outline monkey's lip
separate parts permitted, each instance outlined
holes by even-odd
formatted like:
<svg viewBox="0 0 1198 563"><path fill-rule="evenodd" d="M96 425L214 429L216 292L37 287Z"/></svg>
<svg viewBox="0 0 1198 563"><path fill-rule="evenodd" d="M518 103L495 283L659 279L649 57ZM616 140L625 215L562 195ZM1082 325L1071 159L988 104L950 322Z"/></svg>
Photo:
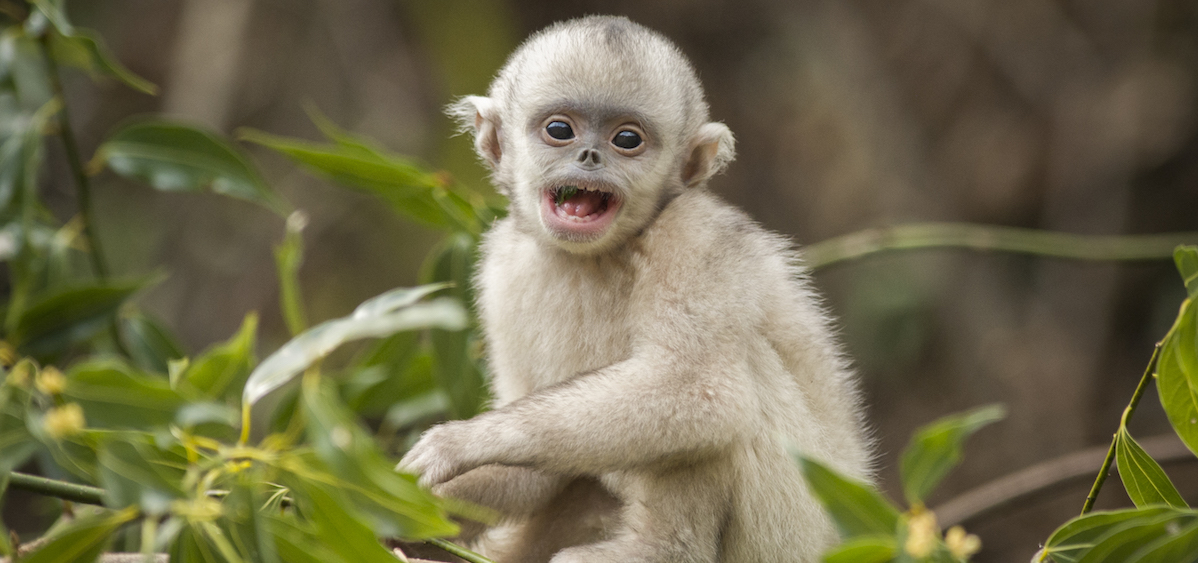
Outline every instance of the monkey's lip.
<svg viewBox="0 0 1198 563"><path fill-rule="evenodd" d="M613 189L606 185L577 183L553 186L543 190L542 201L542 215L547 227L556 235L571 238L593 239L601 236L610 227L622 204L622 200Z"/></svg>

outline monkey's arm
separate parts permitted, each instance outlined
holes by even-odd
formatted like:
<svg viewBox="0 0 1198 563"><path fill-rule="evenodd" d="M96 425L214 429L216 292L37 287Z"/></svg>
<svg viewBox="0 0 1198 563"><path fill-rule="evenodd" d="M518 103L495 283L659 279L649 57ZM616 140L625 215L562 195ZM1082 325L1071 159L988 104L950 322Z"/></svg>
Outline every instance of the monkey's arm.
<svg viewBox="0 0 1198 563"><path fill-rule="evenodd" d="M526 465L561 474L595 474L662 461L678 455L702 455L731 445L746 426L744 418L756 412L753 386L746 367L733 350L723 354L715 345L700 353L697 346L687 350L688 354L670 353L660 346L645 347L634 357L526 397L507 406L469 420L450 422L430 429L402 460L400 466L421 475L422 484L438 484L479 466L489 464Z"/></svg>

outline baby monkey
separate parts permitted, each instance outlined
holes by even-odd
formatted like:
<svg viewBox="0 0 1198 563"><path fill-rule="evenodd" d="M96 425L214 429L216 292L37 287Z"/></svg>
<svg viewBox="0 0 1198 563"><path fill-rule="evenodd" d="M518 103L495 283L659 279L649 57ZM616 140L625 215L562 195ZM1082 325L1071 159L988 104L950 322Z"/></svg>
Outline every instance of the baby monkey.
<svg viewBox="0 0 1198 563"><path fill-rule="evenodd" d="M676 47L661 35L621 17L588 17L554 25L532 36L510 57L485 97L467 96L449 109L474 136L476 149L492 171L494 184L510 201L509 214L486 233L476 283L495 400L494 409L469 420L444 423L428 430L399 464L441 494L493 507L506 519L477 539L477 548L498 561L516 563L714 562L733 563L812 562L837 539L834 527L805 484L791 453L798 450L848 475L868 479L869 454L852 374L791 246L709 192L704 185L734 158L733 136L725 125L712 121L695 71Z"/></svg>

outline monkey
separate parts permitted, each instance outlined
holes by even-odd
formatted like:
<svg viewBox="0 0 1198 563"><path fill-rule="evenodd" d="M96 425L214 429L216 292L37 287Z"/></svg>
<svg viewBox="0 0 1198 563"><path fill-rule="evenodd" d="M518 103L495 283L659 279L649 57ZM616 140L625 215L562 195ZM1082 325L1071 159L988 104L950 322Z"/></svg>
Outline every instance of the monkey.
<svg viewBox="0 0 1198 563"><path fill-rule="evenodd" d="M814 561L838 539L834 525L806 484L793 456L796 450L854 478L870 481L870 447L853 370L791 242L766 230L705 187L735 156L734 136L725 124L709 120L709 108L695 70L678 48L662 35L622 17L590 16L552 25L526 39L501 69L485 96L466 96L450 106L509 205L507 216L494 222L483 238L474 282L492 387L493 409L470 419L442 423L427 430L398 464L440 494L496 508L506 520L477 539L476 547L499 562L605 563L612 562L762 563Z"/></svg>

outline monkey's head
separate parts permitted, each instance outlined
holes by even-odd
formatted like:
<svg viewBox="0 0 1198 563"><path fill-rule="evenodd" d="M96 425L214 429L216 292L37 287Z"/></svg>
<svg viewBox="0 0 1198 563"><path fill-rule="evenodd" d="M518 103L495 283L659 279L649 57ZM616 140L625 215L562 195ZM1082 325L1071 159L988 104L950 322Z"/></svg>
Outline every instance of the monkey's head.
<svg viewBox="0 0 1198 563"><path fill-rule="evenodd" d="M708 122L708 108L694 70L678 49L663 36L623 18L594 16L556 24L530 37L510 58L490 88L489 97L469 96L450 106L449 113L475 135L475 148L491 169L497 188L511 200L510 214L520 227L573 253L596 253L615 247L642 230L669 199L688 188L699 187L731 161L734 154L732 133L722 123Z"/></svg>

